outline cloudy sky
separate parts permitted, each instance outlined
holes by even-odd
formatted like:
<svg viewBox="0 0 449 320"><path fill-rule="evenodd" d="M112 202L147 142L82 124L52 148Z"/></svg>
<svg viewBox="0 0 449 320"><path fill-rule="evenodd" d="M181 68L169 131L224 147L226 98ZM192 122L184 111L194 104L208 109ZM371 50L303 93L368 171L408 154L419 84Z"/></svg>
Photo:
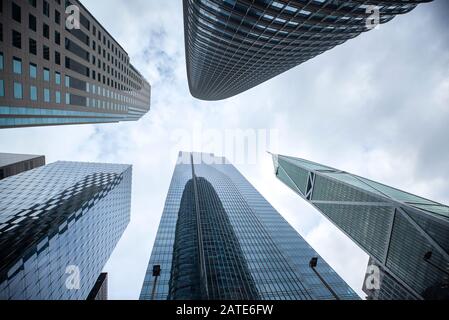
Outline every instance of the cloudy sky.
<svg viewBox="0 0 449 320"><path fill-rule="evenodd" d="M185 70L182 10L182 0L138 0L81 0L129 53L132 62L153 85L152 111L138 122L115 124L0 130L1 152L46 154L48 163L60 160L125 163L134 164L131 222L106 267L109 274L109 293L111 299L134 299L138 298L175 162L178 149L222 153L230 152L216 141L227 131L237 129L276 130L279 142L274 151L312 160L360 175L445 203L449 203L449 26L449 2L444 0L422 5L412 12L346 43L243 94L225 101L210 103L195 100L189 94ZM321 215L275 178L270 157L259 150L258 162L251 164L238 164L237 168L360 295L368 257ZM193 141L198 130L206 136L201 142ZM215 140L207 135L215 129Z"/></svg>

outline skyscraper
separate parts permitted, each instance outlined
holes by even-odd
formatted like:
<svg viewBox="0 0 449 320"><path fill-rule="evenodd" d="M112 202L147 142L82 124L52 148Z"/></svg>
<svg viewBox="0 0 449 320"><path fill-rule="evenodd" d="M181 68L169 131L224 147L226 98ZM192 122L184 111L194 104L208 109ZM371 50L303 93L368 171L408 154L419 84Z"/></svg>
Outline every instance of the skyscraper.
<svg viewBox="0 0 449 320"><path fill-rule="evenodd" d="M0 153L0 180L20 173L26 171L45 165L45 156L33 155L16 154L4 153Z"/></svg>
<svg viewBox="0 0 449 320"><path fill-rule="evenodd" d="M137 120L150 110L151 87L141 74L130 64L128 54L78 0L62 1L18 1L6 0L0 2L0 128L95 123L106 123Z"/></svg>
<svg viewBox="0 0 449 320"><path fill-rule="evenodd" d="M128 165L102 164L67 162L56 162L0 181L0 299L43 299L48 300L86 299L93 288L103 268L130 220L130 211L132 168Z"/></svg>
<svg viewBox="0 0 449 320"><path fill-rule="evenodd" d="M371 299L449 299L449 207L441 204L352 174L306 160L285 156L273 155L276 176L283 182L322 213L366 252L371 257L364 289ZM372 278L375 272L373 267L377 267L380 279Z"/></svg>
<svg viewBox="0 0 449 320"><path fill-rule="evenodd" d="M259 299L359 299L355 293L321 257L315 269L309 266L311 259L320 257L289 224L226 159L207 154L189 153L181 152L172 179L141 293L140 299L147 300L210 299L223 300L234 299L238 300Z"/></svg>
<svg viewBox="0 0 449 320"><path fill-rule="evenodd" d="M184 19L187 72L190 90L194 97L205 100L220 100L234 96L258 85L374 27L379 23L386 23L397 15L406 13L415 8L418 3L429 2L433 0L393 1L372 0L368 1L300 0L259 0L255 1L243 0L184 0Z"/></svg>
<svg viewBox="0 0 449 320"><path fill-rule="evenodd" d="M108 300L108 274L106 273L101 273L92 289L87 298L87 300Z"/></svg>

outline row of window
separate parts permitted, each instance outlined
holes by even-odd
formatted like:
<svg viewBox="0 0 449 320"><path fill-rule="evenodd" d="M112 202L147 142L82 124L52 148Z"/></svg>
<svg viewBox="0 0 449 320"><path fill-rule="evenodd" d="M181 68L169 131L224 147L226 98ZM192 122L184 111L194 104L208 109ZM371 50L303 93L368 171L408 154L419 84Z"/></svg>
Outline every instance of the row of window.
<svg viewBox="0 0 449 320"><path fill-rule="evenodd" d="M24 93L23 84L14 80L13 85L13 97L18 100L22 100L24 97ZM29 96L31 101L38 101L38 87L31 85L29 88ZM43 101L47 103L51 103L51 93L50 89L44 88L43 91ZM56 90L54 95L55 99L54 98L55 103L60 104L61 102L61 92ZM0 97L5 97L4 80L0 79ZM70 105L70 94L66 92L65 103Z"/></svg>
<svg viewBox="0 0 449 320"><path fill-rule="evenodd" d="M49 18L50 16L50 5L47 0L43 0L42 3L42 13ZM13 3L13 18L15 14L20 16L20 7ZM37 8L37 0L28 0L28 2L32 7ZM56 3L60 5L61 4L61 0L55 0Z"/></svg>
<svg viewBox="0 0 449 320"><path fill-rule="evenodd" d="M116 89L129 91L127 92L136 97L135 104L139 105L145 100L140 98L140 95L114 80L93 70L89 70L89 68L66 56L65 61L65 67L86 76L103 83L106 86L111 86ZM128 84L136 90L142 89L137 83L142 85L143 81L137 71L131 72L132 69L126 68L125 73L129 75L134 81L127 79L119 72L114 69L114 64L111 66L98 59L92 53L92 63L102 69L107 73ZM121 60L128 63L128 57L122 54L112 42L112 46L99 29L93 26L93 35L99 37L98 47L94 41L92 41L93 49L98 48L100 54L106 57L106 50L100 48L100 43L108 44L108 50L112 47L112 51L120 55ZM68 38L65 38L66 49L78 56L82 56L89 60L90 53L79 46ZM18 23L22 23L23 15L22 9L16 2L11 2L12 14L13 19ZM23 41L21 33L15 30L11 30L13 46L22 49ZM28 26L30 30L37 31L37 26L38 22L36 16L30 13L28 16ZM37 41L29 37L29 52L34 55L38 55ZM50 62L51 48L43 44L42 49L42 57L46 60ZM50 26L42 21L42 33L45 38L50 39ZM55 50L54 53L54 63L61 66L61 53ZM54 34L54 40L56 44L61 45L61 33L55 29ZM56 24L61 25L61 13L55 8L54 18ZM43 5L44 15L50 18L50 6L46 1ZM79 39L76 33L80 32L84 34L82 30L66 30ZM117 66L118 60L114 56L107 52L109 62L111 56L113 61ZM90 31L90 24L87 19L88 24L82 23L82 25ZM37 3L29 0L30 5L37 8ZM0 9L3 10L3 0L0 4ZM66 6L71 5L69 1L66 1ZM59 5L62 1L56 1ZM0 41L4 41L2 35ZM142 98L148 96L145 93Z"/></svg>
<svg viewBox="0 0 449 320"><path fill-rule="evenodd" d="M138 84L142 85L142 79L128 69L108 52L108 53L98 45L98 51L101 56L101 52L104 58L120 69L137 82L135 83L118 72L105 63L101 63L100 59L98 59L98 68L103 67L103 71L116 78L137 90L140 89ZM17 23L22 23L22 15L20 6L13 2L12 5L12 17ZM90 46L89 37L80 30L67 30L78 38L88 46ZM22 36L20 32L12 30L13 46L22 49ZM103 76L103 84L114 87L117 89L125 90L125 88L112 79ZM33 15L29 13L29 29L35 32L37 31L37 18ZM29 49L31 54L37 54L36 40L29 38ZM50 25L43 23L42 33L45 38L50 39ZM43 50L44 59L50 60L50 51L48 47L44 45ZM56 29L54 33L55 43L60 46L61 39L61 35ZM55 23L61 25L61 13L55 9ZM94 70L91 75L87 72L86 76L91 76L100 82L102 79L101 75L96 75ZM55 52L55 61L59 66L61 62L61 57L59 52ZM44 14L49 18L49 5L47 2L44 6ZM81 22L88 21L82 25L89 29L90 25L89 21L85 17ZM127 57L120 52L120 60L127 63ZM95 41L91 41L94 52L97 47ZM112 51L118 53L117 47L112 44ZM89 54L85 51L82 55L86 56L89 63ZM96 60L92 54L92 64L96 65ZM98 31L98 36L101 43L101 31ZM110 40L107 40L109 50L111 47ZM66 0L66 6L70 6L70 2ZM106 39L103 35L103 41L106 46ZM94 28L94 35L96 32L96 28ZM34 2L29 4L34 6ZM70 48L65 48L72 52ZM67 47L67 39L66 40L66 47Z"/></svg>
<svg viewBox="0 0 449 320"><path fill-rule="evenodd" d="M85 91L89 93L97 94L107 98L119 100L128 103L138 104L135 99L117 93L100 86L97 86L94 84L87 83L83 81L72 78L66 75L64 79L64 83L65 87L69 88L73 87L77 89ZM20 75L23 73L22 59L13 56L13 73ZM36 64L30 62L29 67L29 75L31 79L37 79L38 72L38 68ZM46 82L50 82L51 79L50 70L46 68L43 68L43 80ZM61 85L61 75L59 72L55 72L54 76L54 80L56 85ZM0 53L0 70L3 70L4 66L4 62L3 53ZM87 102L86 106L96 107L95 99L93 99L93 105L88 104ZM75 86L70 84L75 84L76 81L77 85ZM122 111L122 108L117 109Z"/></svg>
<svg viewBox="0 0 449 320"><path fill-rule="evenodd" d="M71 70L93 79L119 90L130 90L117 81L116 81L91 69L67 57L65 59L65 66ZM92 61L97 61L99 69L102 67L105 72L117 78L123 82L128 82L128 84L136 90L140 89L136 84L128 80L121 74L104 63L102 64L101 60L94 60ZM22 50L22 36L20 32L13 30L12 31L13 46ZM38 55L37 43L35 39L29 38L29 54ZM42 58L50 62L50 49L47 45L42 45ZM61 65L61 52L54 50L54 63L57 65ZM71 50L70 40L66 39L66 48L78 56L80 55ZM55 35L55 42L60 43L60 34L56 30ZM86 51L87 58L89 55Z"/></svg>
<svg viewBox="0 0 449 320"><path fill-rule="evenodd" d="M123 105L109 101L98 99L73 95L66 93L65 96L65 104L68 105L72 104L72 102L77 105L82 105L88 107L118 111L126 111L127 107ZM54 91L54 96L50 89L44 88L42 91L43 102L48 103L53 102L57 104L61 104L61 91ZM14 99L19 100L24 99L24 86L21 82L13 81L13 95ZM38 87L30 84L29 89L29 99L32 101L39 101ZM4 80L0 78L0 97L5 97L5 91ZM51 99L53 95L55 99ZM71 100L75 97L75 101ZM80 101L82 103L77 103Z"/></svg>
<svg viewBox="0 0 449 320"><path fill-rule="evenodd" d="M22 61L20 58L14 57L13 58L13 73L20 75L21 75L23 71L21 70L23 69L22 65ZM32 63L30 63L29 68L29 74L30 78L35 79L37 78L38 71L36 70L38 69L36 64ZM50 70L47 68L43 68L43 80L47 82L50 82ZM61 75L59 72L55 72L55 84L60 85L61 83ZM3 55L4 54L0 53L0 70L4 69L3 68ZM66 76L66 85L68 88L68 84L69 78L70 77Z"/></svg>

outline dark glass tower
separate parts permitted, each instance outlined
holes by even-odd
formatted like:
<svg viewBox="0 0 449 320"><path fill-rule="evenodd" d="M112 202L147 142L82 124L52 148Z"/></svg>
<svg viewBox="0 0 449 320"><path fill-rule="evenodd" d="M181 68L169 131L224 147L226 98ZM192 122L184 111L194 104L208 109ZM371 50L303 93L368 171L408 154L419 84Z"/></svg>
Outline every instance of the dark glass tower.
<svg viewBox="0 0 449 320"><path fill-rule="evenodd" d="M372 9L377 7L379 14L378 23L386 23L397 15L409 12L419 3L432 1L430 0L392 1L371 0L367 1L301 0L184 0L184 10L185 40L188 80L191 93L194 97L205 100L219 100L231 97L258 85L368 30L375 20Z"/></svg>
<svg viewBox="0 0 449 320"><path fill-rule="evenodd" d="M52 164L19 174L0 181L0 299L18 299L59 300L86 299L93 288L103 268L129 222L130 212L132 167L128 165L101 164L66 162L57 162Z"/></svg>
<svg viewBox="0 0 449 320"><path fill-rule="evenodd" d="M37 155L12 154L8 153L0 153L0 180L38 167L45 165L45 156Z"/></svg>
<svg viewBox="0 0 449 320"><path fill-rule="evenodd" d="M32 1L2 0L0 4L0 128L96 123L107 123L138 120L150 110L151 87L144 78L130 63L128 54L120 45L78 0L51 1L47 0ZM79 12L79 20L75 15L71 8L76 8ZM72 17L78 21L78 26L66 22L73 22Z"/></svg>
<svg viewBox="0 0 449 320"><path fill-rule="evenodd" d="M240 300L291 299L335 299L333 292L341 299L358 299L357 295L335 272L321 257L315 269L329 287L324 284L309 265L311 258L319 256L307 243L231 164L227 163L226 159L207 154L180 153L172 180L142 289L140 299L158 300L173 299L225 300L232 299Z"/></svg>
<svg viewBox="0 0 449 320"><path fill-rule="evenodd" d="M371 256L370 264L380 268L380 288L371 288L364 284L364 289L370 299L449 299L449 207L433 201L342 171L305 160L286 156L273 155L274 163L277 177L299 195L315 207Z"/></svg>
<svg viewBox="0 0 449 320"><path fill-rule="evenodd" d="M101 273L92 289L87 298L87 300L101 300L103 301L108 300L108 274L106 273Z"/></svg>

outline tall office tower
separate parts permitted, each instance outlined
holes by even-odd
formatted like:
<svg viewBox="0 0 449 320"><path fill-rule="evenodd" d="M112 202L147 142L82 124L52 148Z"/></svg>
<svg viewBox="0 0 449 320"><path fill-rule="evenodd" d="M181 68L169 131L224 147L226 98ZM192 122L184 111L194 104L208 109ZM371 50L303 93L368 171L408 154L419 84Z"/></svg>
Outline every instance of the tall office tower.
<svg viewBox="0 0 449 320"><path fill-rule="evenodd" d="M172 300L187 299L203 300L294 299L358 299L357 295L321 257L314 269L310 264L313 257L320 257L308 244L231 164L225 159L208 154L188 153L181 152L172 179L141 293L140 300Z"/></svg>
<svg viewBox="0 0 449 320"><path fill-rule="evenodd" d="M391 1L372 0L365 1L303 0L258 0L254 1L244 0L184 0L184 19L187 72L190 90L194 97L205 100L220 100L234 96L260 84L362 33L371 29L379 23L386 23L399 14L404 14L415 8L418 3L429 2L433 0Z"/></svg>
<svg viewBox="0 0 449 320"><path fill-rule="evenodd" d="M322 213L366 252L371 257L364 288L370 299L449 299L449 207L367 179L326 166L301 159L273 154L276 176L283 182ZM376 280L376 274L381 276Z"/></svg>
<svg viewBox="0 0 449 320"><path fill-rule="evenodd" d="M0 181L0 299L84 300L88 297L114 248L129 223L130 213L132 166L126 165L66 162L56 162Z"/></svg>
<svg viewBox="0 0 449 320"><path fill-rule="evenodd" d="M139 72L130 64L128 54L87 10L78 0L62 1L38 0L31 1L5 0L0 2L0 128L7 128L71 124L106 123L137 120L150 110L151 87Z"/></svg>
<svg viewBox="0 0 449 320"><path fill-rule="evenodd" d="M45 165L45 156L33 155L16 154L4 153L0 153L0 180L41 166Z"/></svg>

